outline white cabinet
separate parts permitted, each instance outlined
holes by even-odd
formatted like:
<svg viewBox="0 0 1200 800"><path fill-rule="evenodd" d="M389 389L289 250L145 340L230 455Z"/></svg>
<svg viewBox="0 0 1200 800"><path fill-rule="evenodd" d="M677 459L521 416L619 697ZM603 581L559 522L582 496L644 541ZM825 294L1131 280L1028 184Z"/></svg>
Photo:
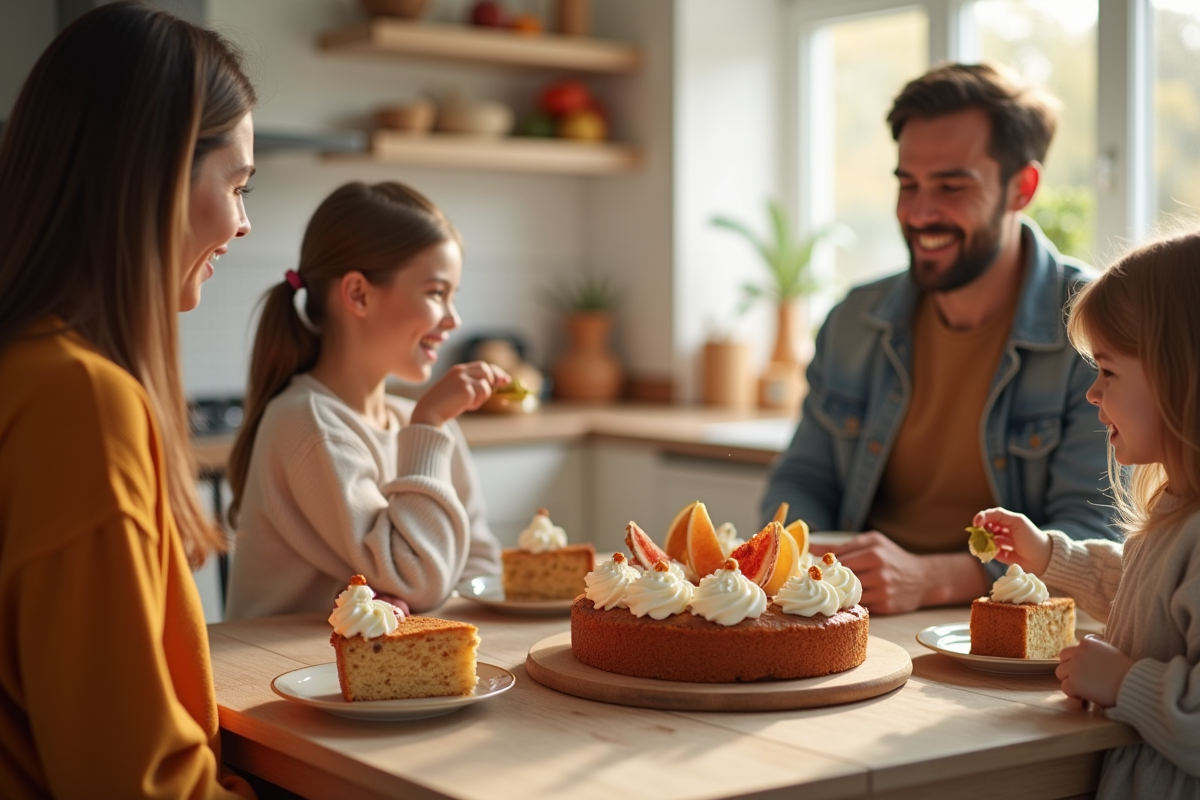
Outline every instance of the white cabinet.
<svg viewBox="0 0 1200 800"><path fill-rule="evenodd" d="M584 442L551 442L534 444L472 448L472 455L479 474L487 507L488 523L503 546L513 547L521 530L527 526L538 508L545 507L556 524L563 526L571 543L588 542L591 538L588 524L584 472Z"/></svg>
<svg viewBox="0 0 1200 800"><path fill-rule="evenodd" d="M590 445L593 540L601 554L624 549L624 527L632 518L660 545L675 514L695 499L704 502L714 523L732 522L743 539L760 530L758 505L765 491L769 467L692 457L683 457L662 452L653 446L599 440Z"/></svg>
<svg viewBox="0 0 1200 800"><path fill-rule="evenodd" d="M663 455L660 460L661 505L671 516L689 503L699 500L704 503L714 524L733 523L742 539L747 539L761 528L759 504L765 492L768 475L768 467L697 458ZM668 516L663 528L663 533L671 520Z"/></svg>

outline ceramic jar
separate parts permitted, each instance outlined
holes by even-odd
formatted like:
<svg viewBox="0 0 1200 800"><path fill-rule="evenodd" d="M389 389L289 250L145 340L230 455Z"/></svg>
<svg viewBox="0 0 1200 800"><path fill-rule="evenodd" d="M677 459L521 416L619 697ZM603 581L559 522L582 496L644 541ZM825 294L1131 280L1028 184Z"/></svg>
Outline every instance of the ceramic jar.
<svg viewBox="0 0 1200 800"><path fill-rule="evenodd" d="M555 397L568 400L600 402L616 400L623 390L624 369L609 348L608 340L613 318L606 312L580 312L569 315L566 320L569 342L567 351L555 365L553 372Z"/></svg>

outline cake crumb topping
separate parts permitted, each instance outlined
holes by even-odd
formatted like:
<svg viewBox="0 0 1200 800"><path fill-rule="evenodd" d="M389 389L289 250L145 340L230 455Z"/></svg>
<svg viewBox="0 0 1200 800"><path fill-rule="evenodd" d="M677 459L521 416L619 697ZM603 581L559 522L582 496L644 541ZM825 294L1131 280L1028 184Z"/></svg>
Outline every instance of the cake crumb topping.
<svg viewBox="0 0 1200 800"><path fill-rule="evenodd" d="M737 559L731 557L727 558L724 564L724 569L732 571L732 570L736 570L740 567Z"/></svg>
<svg viewBox="0 0 1200 800"><path fill-rule="evenodd" d="M367 581L364 576L360 574L357 574L352 576L349 582L349 586L363 586L367 585Z"/></svg>
<svg viewBox="0 0 1200 800"><path fill-rule="evenodd" d="M669 565L666 561L660 560L655 563L654 570L657 572L669 572L670 570Z"/></svg>
<svg viewBox="0 0 1200 800"><path fill-rule="evenodd" d="M620 552L615 552L613 556L613 561L619 564L625 562L626 560L625 556Z"/></svg>
<svg viewBox="0 0 1200 800"><path fill-rule="evenodd" d="M822 580L823 577L821 569L818 566L814 565L809 568L809 575L813 580L817 581Z"/></svg>
<svg viewBox="0 0 1200 800"><path fill-rule="evenodd" d="M822 561L828 566L833 566L836 561L836 558L832 552L828 552L822 557Z"/></svg>

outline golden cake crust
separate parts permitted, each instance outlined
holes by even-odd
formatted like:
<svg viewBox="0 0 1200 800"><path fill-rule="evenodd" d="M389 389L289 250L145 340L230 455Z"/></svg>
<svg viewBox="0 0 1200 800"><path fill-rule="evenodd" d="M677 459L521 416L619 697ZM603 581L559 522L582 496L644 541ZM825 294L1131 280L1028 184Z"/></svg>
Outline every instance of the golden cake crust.
<svg viewBox="0 0 1200 800"><path fill-rule="evenodd" d="M792 679L821 676L851 669L865 661L870 620L866 608L856 605L827 618L820 614L812 618L785 614L773 603L758 619L748 619L731 626L723 626L688 612L671 616L661 621L646 617L636 617L626 609L596 610L592 601L581 595L574 601L571 611L572 652L581 662L605 671L630 676L689 682L727 683L774 679Z"/></svg>
<svg viewBox="0 0 1200 800"><path fill-rule="evenodd" d="M355 636L347 638L335 632L329 639L335 650L339 684L346 701L402 699L437 696L470 695L476 686L476 652L479 640L476 627L468 623L431 617L407 616L393 632L371 639Z"/></svg>
<svg viewBox="0 0 1200 800"><path fill-rule="evenodd" d="M1021 604L994 602L985 597L975 599L972 604L970 622L971 654L1011 658L1056 658L1061 648L1074 644L1075 604L1073 598L1055 597L1038 604L1029 603Z"/></svg>
<svg viewBox="0 0 1200 800"><path fill-rule="evenodd" d="M506 600L521 601L572 600L585 589L585 576L595 568L595 550L593 544L572 544L558 549L535 553L515 548L507 548L502 551L502 582Z"/></svg>

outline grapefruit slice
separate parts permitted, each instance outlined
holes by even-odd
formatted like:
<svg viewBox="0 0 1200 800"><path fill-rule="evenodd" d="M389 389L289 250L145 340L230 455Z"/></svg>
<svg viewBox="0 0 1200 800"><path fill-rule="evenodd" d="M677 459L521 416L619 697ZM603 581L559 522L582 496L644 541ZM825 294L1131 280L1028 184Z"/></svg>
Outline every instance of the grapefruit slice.
<svg viewBox="0 0 1200 800"><path fill-rule="evenodd" d="M795 541L800 555L808 552L810 547L809 540L809 528L805 522L801 519L797 519L786 526L786 530L792 537Z"/></svg>
<svg viewBox="0 0 1200 800"><path fill-rule="evenodd" d="M762 587L768 596L774 596L792 575L798 571L801 552L794 536L786 530L781 530L780 547L777 561L769 579Z"/></svg>
<svg viewBox="0 0 1200 800"><path fill-rule="evenodd" d="M784 501L780 503L774 516L773 521L785 526L787 513L790 507L788 502Z"/></svg>
<svg viewBox="0 0 1200 800"><path fill-rule="evenodd" d="M652 570L659 561L670 561L669 556L655 544L652 540L634 521L630 521L626 528L626 544L637 563L645 569Z"/></svg>
<svg viewBox="0 0 1200 800"><path fill-rule="evenodd" d="M734 550L729 557L737 562L743 574L750 580L760 586L765 586L772 576L779 558L782 538L786 535L780 523L772 521L762 530L756 534L748 541Z"/></svg>
<svg viewBox="0 0 1200 800"><path fill-rule="evenodd" d="M687 562L700 579L722 568L725 559L719 540L716 535L714 526L705 506L702 502L697 502L688 520L687 537Z"/></svg>
<svg viewBox="0 0 1200 800"><path fill-rule="evenodd" d="M688 564L688 529L690 518L700 501L694 501L677 513L670 525L664 541L663 550L674 560L683 564Z"/></svg>

